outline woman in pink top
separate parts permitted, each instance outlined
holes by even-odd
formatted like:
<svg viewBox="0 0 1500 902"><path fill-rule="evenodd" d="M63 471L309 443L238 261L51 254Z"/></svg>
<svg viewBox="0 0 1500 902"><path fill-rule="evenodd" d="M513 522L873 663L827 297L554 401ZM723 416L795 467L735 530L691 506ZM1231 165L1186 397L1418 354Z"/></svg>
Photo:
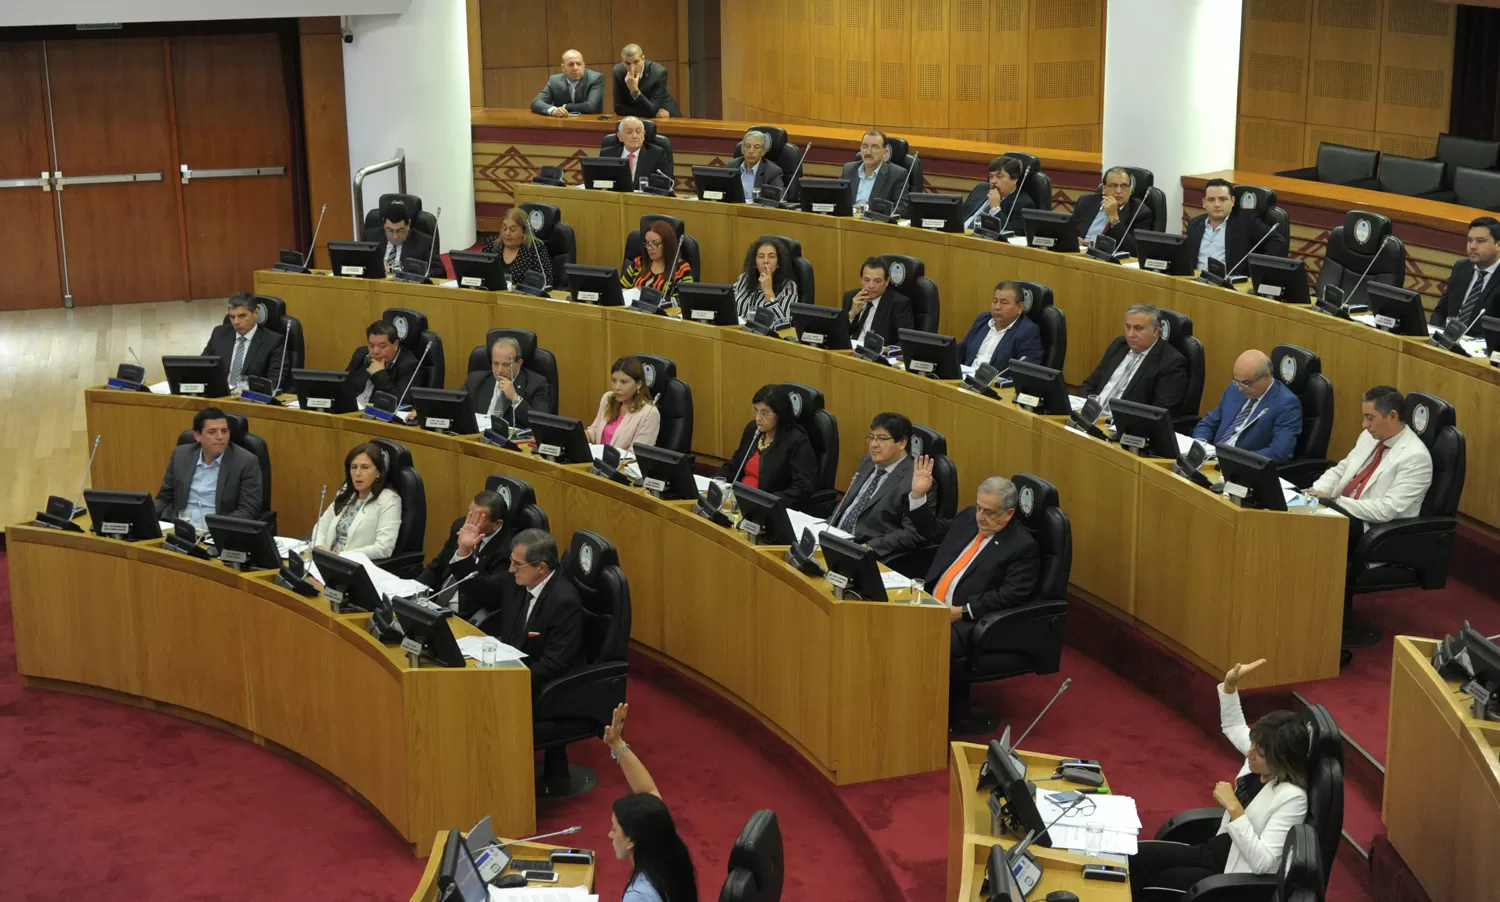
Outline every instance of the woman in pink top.
<svg viewBox="0 0 1500 902"><path fill-rule="evenodd" d="M602 396L597 416L587 430L589 441L596 444L606 444L626 450L636 443L652 444L656 442L660 427L660 415L651 400L641 362L634 355L617 359L611 369L611 389Z"/></svg>

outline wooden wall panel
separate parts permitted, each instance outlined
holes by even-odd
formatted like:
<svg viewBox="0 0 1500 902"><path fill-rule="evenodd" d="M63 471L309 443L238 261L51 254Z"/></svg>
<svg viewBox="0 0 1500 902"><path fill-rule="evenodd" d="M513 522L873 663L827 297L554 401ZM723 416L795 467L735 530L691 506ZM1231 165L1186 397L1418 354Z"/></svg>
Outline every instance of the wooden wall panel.
<svg viewBox="0 0 1500 902"><path fill-rule="evenodd" d="M1027 59L1030 28L1030 5L1027 0L999 0L982 4L969 0L959 0L959 7L987 7L990 14L983 37L983 45L988 51L987 56L980 54L985 63L982 79L987 95L988 123L992 140L1004 140L993 136L996 128L1011 128L1017 131L1016 143L1024 143L1024 135L1019 134L1020 127L1026 122L1030 75ZM966 12L972 16L972 10L961 9L958 14L962 25Z"/></svg>
<svg viewBox="0 0 1500 902"><path fill-rule="evenodd" d="M840 16L840 0L809 0L810 16L808 31L811 43L810 62L810 95L806 114L814 120L824 122L840 122L841 99L843 84L843 70L840 52L842 33L842 24ZM730 97L740 100L753 96L748 86L740 82L738 93L731 91L729 80L731 70L726 61L724 94L727 108ZM727 38L744 33L731 30L726 24L722 31L722 37ZM729 8L741 5L731 2L722 6L727 23ZM721 41L727 54L730 46L738 41L725 39Z"/></svg>
<svg viewBox="0 0 1500 902"><path fill-rule="evenodd" d="M1050 126L1102 123L1103 52L1105 15L1103 0L1032 0L1030 11L1029 100L1025 125L1032 128Z"/></svg>
<svg viewBox="0 0 1500 902"><path fill-rule="evenodd" d="M545 0L547 43L546 66L558 66L565 50L576 49L583 55L586 65L609 76L609 68L618 60L620 45L614 42L612 27L610 0Z"/></svg>
<svg viewBox="0 0 1500 902"><path fill-rule="evenodd" d="M303 19L300 24L301 81L310 221L316 227L323 204L327 204L325 226L332 226L319 233L315 261L319 268L328 268L327 240L342 236L342 224L352 222L351 183L343 70L343 45L338 29L338 19L332 18L330 27L323 26L323 20Z"/></svg>
<svg viewBox="0 0 1500 902"><path fill-rule="evenodd" d="M1304 123L1253 118L1242 114L1238 119L1236 156L1238 168L1252 171L1275 172L1298 168L1304 156Z"/></svg>
<svg viewBox="0 0 1500 902"><path fill-rule="evenodd" d="M1306 118L1308 123L1346 128L1374 130L1375 98L1378 79L1380 44L1380 25L1386 0L1314 0L1310 48L1310 68Z"/></svg>
<svg viewBox="0 0 1500 902"><path fill-rule="evenodd" d="M945 136L950 124L949 99L954 87L950 65L951 57L951 36L953 25L953 0L911 0L911 56L906 68L909 103L907 114L912 125L937 130L938 136Z"/></svg>
<svg viewBox="0 0 1500 902"><path fill-rule="evenodd" d="M485 69L533 66L551 66L559 64L556 57L549 57L547 7L534 3L521 3L510 0L480 0L482 61Z"/></svg>
<svg viewBox="0 0 1500 902"><path fill-rule="evenodd" d="M781 40L782 53L779 63L781 84L782 108L800 114L792 121L803 122L811 118L811 54L814 46L808 30L811 10L809 0L784 0L785 17ZM708 91L708 97L718 92Z"/></svg>
<svg viewBox="0 0 1500 902"><path fill-rule="evenodd" d="M874 7L876 0L842 0L841 31L839 41L840 66L837 74L840 97L840 113L838 121L856 126L873 124L875 120L875 99ZM758 106L758 99L747 99L746 101Z"/></svg>
<svg viewBox="0 0 1500 902"><path fill-rule="evenodd" d="M788 29L785 20L785 0L759 0L750 6L746 34L756 35L753 52L755 67L759 77L761 106L767 109L790 109L783 98L785 78L784 60L788 53L785 44L785 36Z"/></svg>
<svg viewBox="0 0 1500 902"><path fill-rule="evenodd" d="M512 108L527 108L553 72L558 71L555 67L539 67L484 69L485 105ZM606 80L603 111L608 112L612 110L610 83Z"/></svg>
<svg viewBox="0 0 1500 902"><path fill-rule="evenodd" d="M1448 125L1452 84L1453 48L1456 5L1430 0L1387 0L1381 40L1379 81L1376 102L1376 131L1406 135L1435 135L1446 130Z"/></svg>
<svg viewBox="0 0 1500 902"><path fill-rule="evenodd" d="M912 45L913 29L913 7L918 0L874 0L875 15L873 26L873 59L870 67L875 123L883 129L894 130L914 125L912 114L912 73L915 55Z"/></svg>
<svg viewBox="0 0 1500 902"><path fill-rule="evenodd" d="M1305 114L1308 73L1311 12L1313 0L1246 0L1243 13L1239 108L1238 113L1243 117L1302 120ZM1240 168L1246 168L1242 158Z"/></svg>
<svg viewBox="0 0 1500 902"><path fill-rule="evenodd" d="M0 310L54 307L62 306L63 291L57 237L54 195L37 187L5 189L0 195L5 199L9 221L26 227L8 229L6 278L0 281ZM35 178L52 169L49 145L42 48L39 42L0 45L0 110L0 121L7 125L0 133L0 179Z"/></svg>

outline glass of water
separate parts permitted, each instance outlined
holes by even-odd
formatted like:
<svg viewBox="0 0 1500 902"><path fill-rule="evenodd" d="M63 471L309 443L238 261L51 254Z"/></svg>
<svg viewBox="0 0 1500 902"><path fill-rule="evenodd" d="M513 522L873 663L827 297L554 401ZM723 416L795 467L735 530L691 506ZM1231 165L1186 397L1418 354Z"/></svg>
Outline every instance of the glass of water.
<svg viewBox="0 0 1500 902"><path fill-rule="evenodd" d="M923 600L924 580L920 578L915 578L911 580L909 603L914 604L921 604Z"/></svg>
<svg viewBox="0 0 1500 902"><path fill-rule="evenodd" d="M1097 822L1088 822L1085 826L1085 854L1092 857L1097 857L1102 853L1104 829L1103 825Z"/></svg>
<svg viewBox="0 0 1500 902"><path fill-rule="evenodd" d="M493 638L484 640L480 647L480 655L479 664L481 667L490 668L495 667L498 661L499 651L499 642Z"/></svg>

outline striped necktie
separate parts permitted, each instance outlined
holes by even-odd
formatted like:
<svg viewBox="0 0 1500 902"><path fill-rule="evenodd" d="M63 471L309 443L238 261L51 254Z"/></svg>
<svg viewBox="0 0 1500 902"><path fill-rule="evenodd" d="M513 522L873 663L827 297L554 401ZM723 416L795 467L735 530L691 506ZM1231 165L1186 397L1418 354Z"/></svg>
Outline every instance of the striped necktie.
<svg viewBox="0 0 1500 902"><path fill-rule="evenodd" d="M1476 275L1472 286L1461 306L1458 317L1462 322L1470 323L1480 303L1488 276L1484 271L1478 271Z"/></svg>
<svg viewBox="0 0 1500 902"><path fill-rule="evenodd" d="M229 380L231 387L239 382L245 358L248 341L246 336L242 335L238 337L230 369Z"/></svg>

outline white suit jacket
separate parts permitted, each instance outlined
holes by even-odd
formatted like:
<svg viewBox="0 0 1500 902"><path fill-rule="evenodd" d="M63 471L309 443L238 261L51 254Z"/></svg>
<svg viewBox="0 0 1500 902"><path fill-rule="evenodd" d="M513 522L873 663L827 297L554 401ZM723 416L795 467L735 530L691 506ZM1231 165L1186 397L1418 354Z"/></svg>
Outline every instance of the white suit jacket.
<svg viewBox="0 0 1500 902"><path fill-rule="evenodd" d="M1232 843L1224 873L1274 874L1278 869L1287 835L1291 828L1305 821L1308 809L1306 790L1286 782L1272 782L1265 785L1246 808L1244 816L1232 822L1225 811L1218 834L1229 833ZM1242 754L1247 754L1251 746L1250 733L1240 706L1238 693L1226 694L1221 683L1218 690L1221 713L1221 730ZM1247 760L1242 766L1239 777L1250 771Z"/></svg>
<svg viewBox="0 0 1500 902"><path fill-rule="evenodd" d="M375 560L386 558L393 554L401 522L402 508L400 496L394 490L387 488L355 516L349 527L343 552L358 551ZM335 538L336 528L340 515L331 503L321 516L313 532L312 539L315 547L331 548Z"/></svg>
<svg viewBox="0 0 1500 902"><path fill-rule="evenodd" d="M1338 499L1339 506L1352 516L1367 522L1377 523L1417 516L1432 480L1431 457L1425 443L1407 426L1389 441L1388 449L1359 499L1339 498L1342 492L1376 452L1377 441L1366 431L1362 431L1349 455L1325 472L1312 486L1313 490Z"/></svg>

